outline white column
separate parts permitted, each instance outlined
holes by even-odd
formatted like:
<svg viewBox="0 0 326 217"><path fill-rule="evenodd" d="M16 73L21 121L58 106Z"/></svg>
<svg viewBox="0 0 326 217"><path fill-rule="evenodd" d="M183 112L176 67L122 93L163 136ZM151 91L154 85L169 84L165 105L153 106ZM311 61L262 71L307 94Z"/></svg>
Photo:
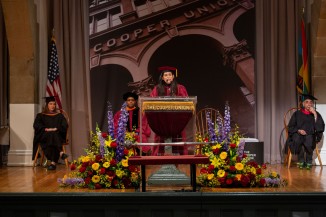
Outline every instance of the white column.
<svg viewBox="0 0 326 217"><path fill-rule="evenodd" d="M33 161L32 160L32 156L33 140L34 132L33 125L36 114L35 111L35 104L10 104L10 116L9 120L10 124L9 123L10 129L10 149L8 153L8 166L32 166Z"/></svg>

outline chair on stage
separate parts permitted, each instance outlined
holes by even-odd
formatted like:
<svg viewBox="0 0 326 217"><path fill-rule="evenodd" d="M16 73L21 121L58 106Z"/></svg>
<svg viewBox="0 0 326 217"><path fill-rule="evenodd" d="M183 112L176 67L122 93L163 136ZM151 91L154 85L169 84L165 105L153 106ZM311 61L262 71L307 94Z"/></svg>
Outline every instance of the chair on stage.
<svg viewBox="0 0 326 217"><path fill-rule="evenodd" d="M215 123L217 119L217 117L220 117L222 121L224 119L217 109L211 108L204 108L200 110L199 110L196 115L196 132L198 136L199 134L202 138L205 137L208 133L208 128L206 115L209 111L210 116L210 120L211 119L213 123Z"/></svg>
<svg viewBox="0 0 326 217"><path fill-rule="evenodd" d="M196 132L197 136L201 136L202 139L208 135L208 126L207 121L206 114L209 113L209 117L214 124L219 116L222 121L223 121L223 117L222 116L217 109L211 108L204 108L200 110L199 110L196 115ZM203 145L200 145L196 147L196 152L197 154L201 154L202 146Z"/></svg>
<svg viewBox="0 0 326 217"><path fill-rule="evenodd" d="M66 146L69 145L69 135L68 131L69 127L69 116L65 110L61 109L59 109L60 113L62 113L64 116L67 122L67 130L65 142L62 145L62 150L65 154L66 152ZM45 156L41 146L42 145L38 144L37 152L36 152L33 164L33 168L34 167L37 165L37 161L39 153L41 153L41 155L40 164L42 165L44 161ZM66 157L65 162L65 164L68 168L69 164L68 160Z"/></svg>
<svg viewBox="0 0 326 217"><path fill-rule="evenodd" d="M294 112L295 112L301 108L290 108L284 115L283 121L284 125L285 133L286 137L285 141L287 141L289 134L288 129L288 125L291 118ZM290 168L292 159L292 154L290 148L288 147L286 156L285 157L284 163L285 167L287 165L288 168ZM320 165L322 165L322 163L321 159L317 145L316 146L315 151Z"/></svg>

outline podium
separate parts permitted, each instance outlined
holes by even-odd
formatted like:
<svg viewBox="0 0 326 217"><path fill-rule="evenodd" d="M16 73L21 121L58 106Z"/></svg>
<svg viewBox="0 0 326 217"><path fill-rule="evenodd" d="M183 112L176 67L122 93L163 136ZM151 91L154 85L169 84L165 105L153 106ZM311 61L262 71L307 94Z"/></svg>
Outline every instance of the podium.
<svg viewBox="0 0 326 217"><path fill-rule="evenodd" d="M195 142L196 122L196 107L197 99L196 95L191 97L139 97L139 108L143 115L145 115L150 128L153 132L151 137L147 141L148 145L152 145L152 148L159 145L164 145L164 155L178 155L179 153L174 153L172 147L177 145L178 142ZM157 185L164 184L177 185L190 184L190 178L178 170L175 165L162 165L160 169L151 175L148 180L148 185ZM188 152L195 151L189 147L191 146L186 146ZM140 123L140 134L143 132L142 127L142 123ZM143 143L141 139L139 143Z"/></svg>

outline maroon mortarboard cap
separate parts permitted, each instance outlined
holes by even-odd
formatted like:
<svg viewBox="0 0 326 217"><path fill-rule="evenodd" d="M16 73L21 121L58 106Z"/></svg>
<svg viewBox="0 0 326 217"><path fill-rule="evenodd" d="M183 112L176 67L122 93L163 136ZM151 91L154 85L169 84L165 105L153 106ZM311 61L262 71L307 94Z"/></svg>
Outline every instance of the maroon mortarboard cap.
<svg viewBox="0 0 326 217"><path fill-rule="evenodd" d="M318 99L313 96L314 95L307 94L302 94L302 101L304 101L308 99L309 99L313 101Z"/></svg>
<svg viewBox="0 0 326 217"><path fill-rule="evenodd" d="M158 70L160 74L161 78L162 77L164 72L172 72L172 74L173 74L177 77L178 75L177 68L169 66L162 66L158 68Z"/></svg>
<svg viewBox="0 0 326 217"><path fill-rule="evenodd" d="M52 101L56 101L55 96L46 96L48 97L44 97L47 104L48 103Z"/></svg>
<svg viewBox="0 0 326 217"><path fill-rule="evenodd" d="M123 95L123 100L125 101L130 97L134 98L137 102L138 98L138 95L132 92L128 92L124 94Z"/></svg>

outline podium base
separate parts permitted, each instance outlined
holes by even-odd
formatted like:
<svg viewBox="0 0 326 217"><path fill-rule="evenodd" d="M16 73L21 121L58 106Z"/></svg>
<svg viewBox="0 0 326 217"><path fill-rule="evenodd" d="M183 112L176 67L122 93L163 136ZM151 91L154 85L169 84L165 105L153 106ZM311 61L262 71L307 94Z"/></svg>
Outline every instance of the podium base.
<svg viewBox="0 0 326 217"><path fill-rule="evenodd" d="M169 164L165 165L162 165L162 167L148 178L148 185L188 185L192 182L190 182L190 178L185 174L178 170L174 164Z"/></svg>

